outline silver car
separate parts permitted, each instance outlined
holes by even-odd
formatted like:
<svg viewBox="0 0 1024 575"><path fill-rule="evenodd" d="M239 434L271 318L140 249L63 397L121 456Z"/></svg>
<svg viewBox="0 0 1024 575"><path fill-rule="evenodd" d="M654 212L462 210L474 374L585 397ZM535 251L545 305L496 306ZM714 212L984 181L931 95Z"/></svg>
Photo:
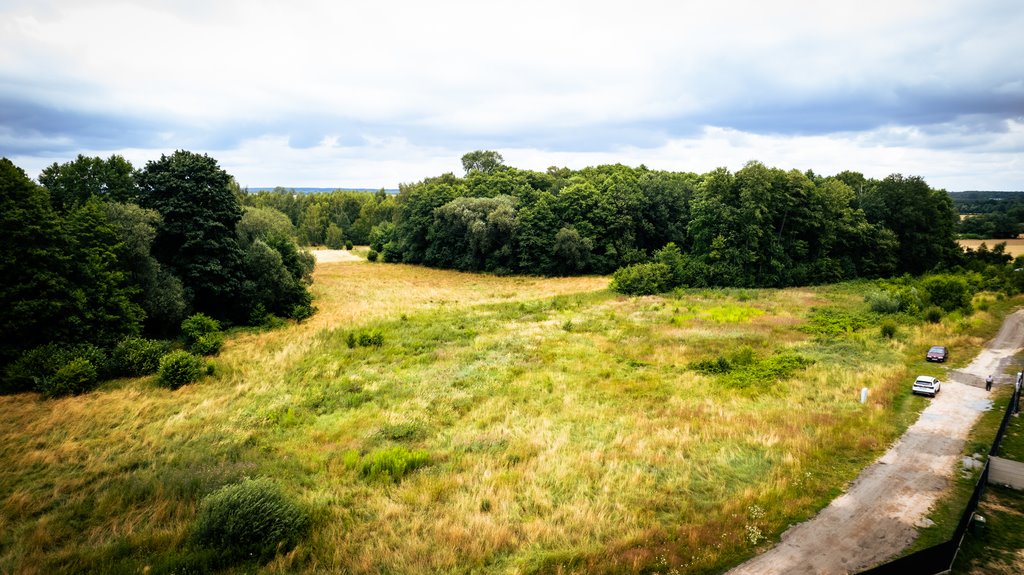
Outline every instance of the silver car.
<svg viewBox="0 0 1024 575"><path fill-rule="evenodd" d="M934 397L939 393L941 386L941 382L935 377L922 375L917 377L912 387L912 393L917 394L928 395Z"/></svg>

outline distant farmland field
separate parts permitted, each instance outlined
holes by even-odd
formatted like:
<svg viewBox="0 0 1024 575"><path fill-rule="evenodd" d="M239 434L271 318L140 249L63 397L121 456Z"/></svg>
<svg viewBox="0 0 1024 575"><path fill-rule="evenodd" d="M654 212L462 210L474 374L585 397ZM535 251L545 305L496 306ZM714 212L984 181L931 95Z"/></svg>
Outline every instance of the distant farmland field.
<svg viewBox="0 0 1024 575"><path fill-rule="evenodd" d="M986 244L988 248L992 248L999 243L1006 243L1006 252L1015 257L1024 254L1024 238L1003 240L995 239L984 240L962 239L958 241L961 246L965 248L977 249L982 243Z"/></svg>
<svg viewBox="0 0 1024 575"><path fill-rule="evenodd" d="M313 511L313 527L297 548L261 568L270 573L714 573L773 543L788 526L811 517L902 433L928 400L910 395L909 381L917 372L942 373L920 359L928 345L941 341L968 359L994 331L1011 299L935 324L904 318L892 338L884 337L864 298L872 282L777 290L686 290L668 296L629 298L607 291L608 278L499 277L362 261L318 264L314 277L316 316L272 330L246 329L231 332L209 378L172 392L156 386L152 378L120 379L86 395L45 401L32 394L0 396L0 573L175 573L207 571L210 559L189 546L200 500L220 487L248 477L268 477ZM863 387L871 389L866 406L858 401Z"/></svg>

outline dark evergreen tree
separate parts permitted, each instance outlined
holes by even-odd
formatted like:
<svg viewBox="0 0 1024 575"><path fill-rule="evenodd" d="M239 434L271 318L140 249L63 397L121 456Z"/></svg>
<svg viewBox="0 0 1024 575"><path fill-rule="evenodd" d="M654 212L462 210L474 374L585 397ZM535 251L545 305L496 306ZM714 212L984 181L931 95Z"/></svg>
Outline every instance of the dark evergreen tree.
<svg viewBox="0 0 1024 575"><path fill-rule="evenodd" d="M66 340L70 335L65 319L72 313L71 288L68 279L70 264L69 246L46 190L33 183L23 171L6 158L0 158L0 365L7 364L24 351L54 340Z"/></svg>
<svg viewBox="0 0 1024 575"><path fill-rule="evenodd" d="M149 162L139 174L140 198L142 206L157 210L162 217L153 246L154 257L182 280L187 300L194 311L203 312L217 318L239 321L247 321L251 305L243 296L243 253L237 242L235 228L243 213L229 185L231 178L212 157L185 151L177 151L169 156L163 154L159 160Z"/></svg>

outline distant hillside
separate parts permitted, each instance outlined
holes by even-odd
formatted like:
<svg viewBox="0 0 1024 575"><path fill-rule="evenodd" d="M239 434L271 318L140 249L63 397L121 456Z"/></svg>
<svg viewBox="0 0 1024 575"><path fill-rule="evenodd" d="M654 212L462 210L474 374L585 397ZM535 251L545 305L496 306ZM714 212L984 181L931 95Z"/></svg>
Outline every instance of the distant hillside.
<svg viewBox="0 0 1024 575"><path fill-rule="evenodd" d="M1024 191L964 191L960 192L950 192L949 194L959 214L974 214L998 212L1005 212L1017 207L1024 207Z"/></svg>

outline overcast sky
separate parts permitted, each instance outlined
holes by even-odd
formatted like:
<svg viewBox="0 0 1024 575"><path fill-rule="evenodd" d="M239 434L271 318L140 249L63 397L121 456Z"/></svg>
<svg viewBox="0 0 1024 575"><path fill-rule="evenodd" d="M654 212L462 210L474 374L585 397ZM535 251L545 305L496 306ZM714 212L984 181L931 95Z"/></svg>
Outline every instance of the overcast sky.
<svg viewBox="0 0 1024 575"><path fill-rule="evenodd" d="M450 171L461 173L460 155L476 149L498 150L510 166L539 170L613 163L701 173L723 166L735 170L754 159L773 167L830 174L849 169L880 178L894 172L922 176L933 186L951 190L1024 190L1024 4L1019 0L861 0L856 2L733 0L531 1L506 2L435 0L236 1L208 0L0 0L0 151L35 178L43 167L84 155L122 154L138 167L178 148L210 154L244 186L392 188Z"/></svg>

